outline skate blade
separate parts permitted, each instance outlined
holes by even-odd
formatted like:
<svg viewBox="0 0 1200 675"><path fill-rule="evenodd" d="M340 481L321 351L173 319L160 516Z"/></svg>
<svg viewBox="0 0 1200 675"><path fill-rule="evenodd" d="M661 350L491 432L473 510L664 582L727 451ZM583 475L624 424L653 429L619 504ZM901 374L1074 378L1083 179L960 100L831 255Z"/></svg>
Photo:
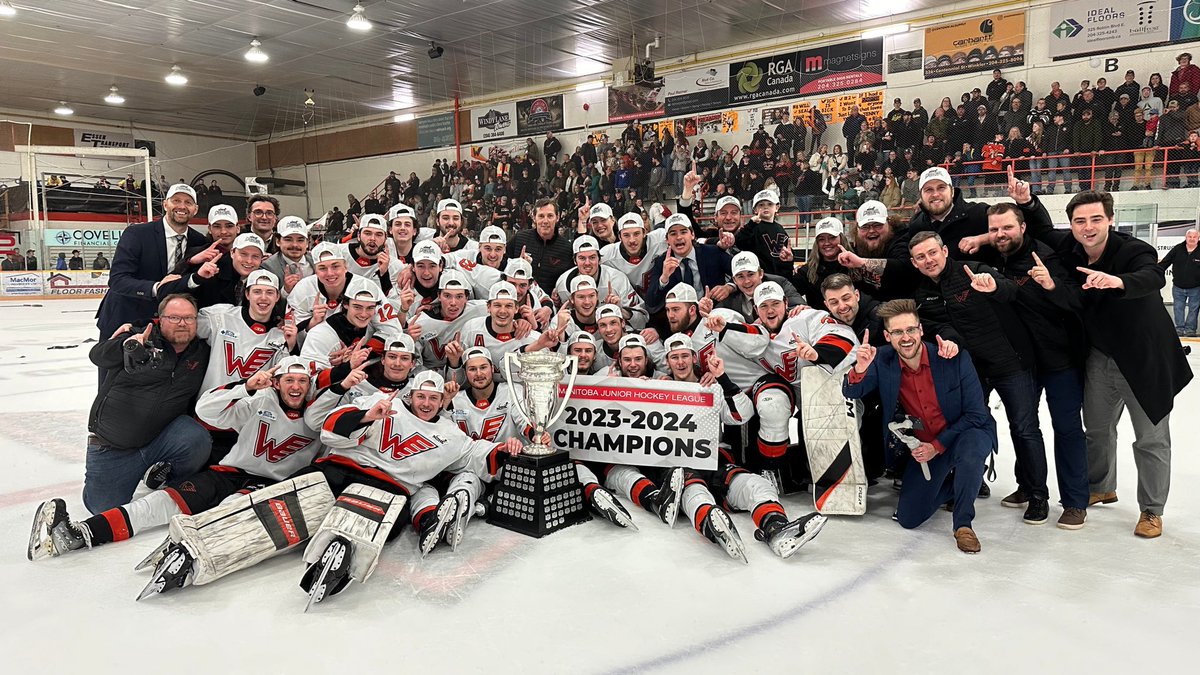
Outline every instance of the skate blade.
<svg viewBox="0 0 1200 675"><path fill-rule="evenodd" d="M171 539L168 537L146 557L134 567L134 571L140 571L144 569L157 567L171 543Z"/></svg>
<svg viewBox="0 0 1200 675"><path fill-rule="evenodd" d="M473 512L472 506L469 502L469 497L465 494L456 494L456 513L448 531L448 536L452 552L457 550L457 546L461 543L465 535L465 529Z"/></svg>
<svg viewBox="0 0 1200 675"><path fill-rule="evenodd" d="M805 531L797 536L780 543L778 552L781 557L785 559L790 557L797 551L818 535L828 521L826 516L818 515L808 522L808 523Z"/></svg>
<svg viewBox="0 0 1200 675"><path fill-rule="evenodd" d="M731 558L749 564L745 551L744 544L726 513L714 511L710 517L709 525L712 529L718 543Z"/></svg>
<svg viewBox="0 0 1200 675"><path fill-rule="evenodd" d="M56 556L53 544L53 536L51 528L54 512L56 508L54 500L42 502L35 513L27 549L27 560L34 561Z"/></svg>
<svg viewBox="0 0 1200 675"><path fill-rule="evenodd" d="M145 598L163 591L165 587L165 581L156 577L149 582L143 589L137 597L135 601L139 601Z"/></svg>
<svg viewBox="0 0 1200 675"><path fill-rule="evenodd" d="M339 562L339 556L344 558L345 552L345 546L337 541L333 541L326 549L318 563L322 565L321 571L313 586L309 589L307 602L303 612L307 613L313 605L325 599L327 590L326 580L330 570ZM333 547L339 547L340 552Z"/></svg>
<svg viewBox="0 0 1200 675"><path fill-rule="evenodd" d="M684 475L682 468L677 468L671 471L669 478L669 485L674 494L672 503L668 508L663 521L672 529L676 524L681 504L683 491Z"/></svg>
<svg viewBox="0 0 1200 675"><path fill-rule="evenodd" d="M597 491L592 498L593 502L593 508L601 514L605 519L621 528L639 530L629 514L619 507L610 493Z"/></svg>
<svg viewBox="0 0 1200 675"><path fill-rule="evenodd" d="M190 572L183 572L184 567L189 562L187 550L180 546L167 550L159 563L151 580L137 597L137 601L154 594L167 592L171 589L187 585L187 576ZM182 572L184 576L181 583L179 576ZM172 575L173 579L168 579L168 575Z"/></svg>
<svg viewBox="0 0 1200 675"><path fill-rule="evenodd" d="M437 520L434 533L429 537L428 541L422 544L421 549L421 556L423 560L448 533L448 527L451 523L453 518L457 515L458 507L457 499L453 500L445 500L438 506L437 513Z"/></svg>

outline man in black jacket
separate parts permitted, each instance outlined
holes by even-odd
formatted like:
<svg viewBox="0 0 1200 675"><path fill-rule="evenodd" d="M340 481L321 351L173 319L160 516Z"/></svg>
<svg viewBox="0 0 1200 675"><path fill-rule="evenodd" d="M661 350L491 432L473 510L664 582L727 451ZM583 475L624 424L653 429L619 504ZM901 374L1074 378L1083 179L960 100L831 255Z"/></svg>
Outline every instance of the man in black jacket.
<svg viewBox="0 0 1200 675"><path fill-rule="evenodd" d="M1076 194L1066 207L1073 239L1065 239L1059 250L1066 273L1067 307L1079 313L1091 347L1087 358L1083 413L1087 439L1090 492L1089 504L1117 502L1116 485L1117 425L1123 409L1128 409L1135 434L1133 450L1138 472L1138 501L1141 514L1134 534L1148 539L1162 535L1161 518L1169 490L1171 446L1169 423L1175 397L1192 378L1190 367L1159 295L1165 283L1164 271L1158 266L1154 247L1125 233L1112 231L1114 212L1111 194L1087 191Z"/></svg>
<svg viewBox="0 0 1200 675"><path fill-rule="evenodd" d="M549 198L541 198L534 205L534 228L519 231L507 243L507 258L515 258L529 256L528 260L533 267L535 280L542 289L553 289L558 278L561 274L574 266L571 241L558 232L559 213L556 202Z"/></svg>
<svg viewBox="0 0 1200 675"><path fill-rule="evenodd" d="M176 475L189 475L199 470L209 456L212 436L191 416L207 367L210 346L196 338L197 306L189 295L169 295L160 302L157 323L151 322L142 329L126 324L118 328L115 335L93 347L88 358L106 373L90 412L83 502L94 515L129 502L139 481L151 466L165 461Z"/></svg>
<svg viewBox="0 0 1200 675"><path fill-rule="evenodd" d="M1055 465L1060 498L1064 510L1057 524L1059 528L1073 530L1083 528L1088 504L1087 447L1080 415L1083 403L1083 359L1075 345L1082 343L1082 333L1076 317L1054 303L1050 295L1064 292L1064 286L1054 282L1067 276L1053 248L1026 235L1026 214L1013 203L1000 203L988 208L990 245L981 250L984 260L1018 286L1014 310L1034 338L1032 345L1036 362L1038 398L1044 390L1054 432ZM1001 501L1002 505L1015 508L1026 507L1032 498L1023 481L1023 468L1019 460L1015 467L1017 489ZM1028 217L1049 225L1050 217L1044 206L1038 204Z"/></svg>
<svg viewBox="0 0 1200 675"><path fill-rule="evenodd" d="M1043 524L1048 517L1047 467L1044 444L1038 420L1038 392L1033 370L1035 362L1031 337L1013 309L1019 286L988 266L975 262L964 264L949 257L949 251L935 232L919 232L909 243L913 264L924 278L917 288L916 301L925 334L937 336L940 346L945 339L969 351L986 393L995 390L1003 401L1020 473L1018 484L1029 497L1023 520L1029 524Z"/></svg>
<svg viewBox="0 0 1200 675"><path fill-rule="evenodd" d="M1197 333L1197 316L1200 311L1200 231L1192 227L1185 234L1185 240L1172 248L1159 264L1164 271L1171 268L1173 279L1172 291L1174 319L1176 334L1180 336L1195 337Z"/></svg>

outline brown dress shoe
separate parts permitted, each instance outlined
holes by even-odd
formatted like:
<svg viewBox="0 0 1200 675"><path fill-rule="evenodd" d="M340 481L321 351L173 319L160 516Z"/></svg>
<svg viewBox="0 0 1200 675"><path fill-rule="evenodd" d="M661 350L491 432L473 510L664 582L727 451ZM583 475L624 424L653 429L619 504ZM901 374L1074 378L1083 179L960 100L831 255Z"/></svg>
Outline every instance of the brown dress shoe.
<svg viewBox="0 0 1200 675"><path fill-rule="evenodd" d="M954 537L959 550L969 554L974 554L981 551L981 545L973 530L969 527L960 527L954 533Z"/></svg>
<svg viewBox="0 0 1200 675"><path fill-rule="evenodd" d="M1162 521L1160 516L1148 511L1143 511L1140 516L1134 531L1134 535L1144 538L1155 538L1161 536L1162 532Z"/></svg>
<svg viewBox="0 0 1200 675"><path fill-rule="evenodd" d="M1091 493L1089 496L1089 507L1098 504L1111 504L1118 501L1117 493L1114 491L1101 493Z"/></svg>

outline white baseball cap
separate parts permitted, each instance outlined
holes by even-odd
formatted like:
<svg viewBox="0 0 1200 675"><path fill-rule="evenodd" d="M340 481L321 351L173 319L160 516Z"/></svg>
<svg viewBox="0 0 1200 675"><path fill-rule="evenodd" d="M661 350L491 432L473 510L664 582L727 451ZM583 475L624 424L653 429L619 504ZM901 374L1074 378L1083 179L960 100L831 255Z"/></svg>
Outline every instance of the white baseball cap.
<svg viewBox="0 0 1200 675"><path fill-rule="evenodd" d="M737 197L731 195L727 195L722 197L718 200L714 209L714 212L719 212L725 205L734 205L740 212L741 208L741 204Z"/></svg>
<svg viewBox="0 0 1200 675"><path fill-rule="evenodd" d="M311 361L298 356L287 356L279 361L275 366L276 370L274 376L277 377L287 374L301 374L311 377Z"/></svg>
<svg viewBox="0 0 1200 675"><path fill-rule="evenodd" d="M233 242L231 248L235 250L250 247L256 247L265 255L267 248L261 237L254 233L246 232L238 235Z"/></svg>
<svg viewBox="0 0 1200 675"><path fill-rule="evenodd" d="M624 214L618 221L617 226L618 232L627 229L644 229L644 223L640 215L633 212Z"/></svg>
<svg viewBox="0 0 1200 675"><path fill-rule="evenodd" d="M490 225L483 228L480 232L478 242L480 244L507 244L507 237L503 229Z"/></svg>
<svg viewBox="0 0 1200 675"><path fill-rule="evenodd" d="M572 279L569 284L569 293L573 294L580 290L597 290L596 281L589 276L581 274Z"/></svg>
<svg viewBox="0 0 1200 675"><path fill-rule="evenodd" d="M628 347L640 347L644 349L646 348L646 343L643 337L637 333L632 333L624 336L618 341L618 349L622 350Z"/></svg>
<svg viewBox="0 0 1200 675"><path fill-rule="evenodd" d="M339 249L332 242L320 242L315 246L311 252L314 263L319 263L328 260L344 260Z"/></svg>
<svg viewBox="0 0 1200 675"><path fill-rule="evenodd" d="M761 264L756 254L749 251L745 251L737 254L733 259L731 265L731 273L733 277L742 272L746 271L755 272L761 270Z"/></svg>
<svg viewBox="0 0 1200 675"><path fill-rule="evenodd" d="M691 229L692 225L691 221L685 214L679 213L675 213L666 219L665 229L669 232L673 227L682 226Z"/></svg>
<svg viewBox="0 0 1200 675"><path fill-rule="evenodd" d="M503 299L517 301L517 289L510 283L502 281L495 284L490 288L488 296L488 301Z"/></svg>
<svg viewBox="0 0 1200 675"><path fill-rule="evenodd" d="M532 279L533 274L531 264L522 258L511 258L507 264L504 273L505 277L517 279Z"/></svg>
<svg viewBox="0 0 1200 675"><path fill-rule="evenodd" d="M595 317L597 321L608 318L616 318L624 320L624 314L622 310L618 305L610 304L602 304L596 311L596 315Z"/></svg>
<svg viewBox="0 0 1200 675"><path fill-rule="evenodd" d="M385 351L406 353L415 355L416 351L415 347L415 343L412 337L406 333L402 332L387 341L385 345Z"/></svg>
<svg viewBox="0 0 1200 675"><path fill-rule="evenodd" d="M432 390L444 393L444 379L434 371L430 370L426 370L418 373L413 377L411 388L412 390L423 389Z"/></svg>
<svg viewBox="0 0 1200 675"><path fill-rule="evenodd" d="M599 246L598 241L590 235L581 235L575 239L572 245L573 254L577 254L581 251L587 251L592 250L599 251Z"/></svg>
<svg viewBox="0 0 1200 675"><path fill-rule="evenodd" d="M442 253L440 247L431 241L425 240L414 245L411 252L412 258L414 262L425 261L442 262Z"/></svg>
<svg viewBox="0 0 1200 675"><path fill-rule="evenodd" d="M668 291L664 299L664 303L690 303L694 304L698 303L698 297L695 288L690 285L683 283L678 283Z"/></svg>
<svg viewBox="0 0 1200 675"><path fill-rule="evenodd" d="M609 219L613 218L613 212L611 206L605 203L599 203L591 207L589 211L588 219L597 218L604 218Z"/></svg>
<svg viewBox="0 0 1200 675"><path fill-rule="evenodd" d="M463 209L461 204L459 201L452 199L444 199L440 201L439 200L436 211L439 214L445 211L455 211L461 213Z"/></svg>
<svg viewBox="0 0 1200 675"><path fill-rule="evenodd" d="M921 174L919 180L919 189L923 189L926 183L935 180L941 180L949 186L953 186L952 179L950 175L946 169L941 167L930 167Z"/></svg>
<svg viewBox="0 0 1200 675"><path fill-rule="evenodd" d="M360 219L359 226L360 230L371 228L386 232L388 231L388 224L384 217L377 214L368 214Z"/></svg>
<svg viewBox="0 0 1200 675"><path fill-rule="evenodd" d="M828 216L818 221L815 228L814 237L818 237L824 234L830 234L836 237L840 237L844 231L844 227L841 221L837 217Z"/></svg>
<svg viewBox="0 0 1200 675"><path fill-rule="evenodd" d="M364 283L360 285L356 284L353 289L348 289L345 297L347 301L371 302L378 305L384 299L380 290L374 283Z"/></svg>
<svg viewBox="0 0 1200 675"><path fill-rule="evenodd" d="M566 344L567 348L577 343L586 343L596 347L597 343L593 335L580 329L571 335Z"/></svg>
<svg viewBox="0 0 1200 675"><path fill-rule="evenodd" d="M695 352L691 337L681 333L677 333L670 336L664 343L665 352L669 353L673 351L682 349Z"/></svg>
<svg viewBox="0 0 1200 675"><path fill-rule="evenodd" d="M856 222L860 225L866 223L886 223L888 217L887 208L882 202L875 200L868 200L859 207L856 213Z"/></svg>
<svg viewBox="0 0 1200 675"><path fill-rule="evenodd" d="M464 351L461 362L464 366L469 361L474 358L485 358L490 364L492 361L491 351L484 347L474 346Z"/></svg>
<svg viewBox="0 0 1200 675"><path fill-rule="evenodd" d="M416 218L416 214L412 207L401 203L391 207L387 213L387 218L388 222L394 221L396 218L405 217L415 220Z"/></svg>
<svg viewBox="0 0 1200 675"><path fill-rule="evenodd" d="M252 272L247 276L245 287L248 288L257 285L267 286L277 289L279 288L279 280L273 273L267 270L260 269Z"/></svg>
<svg viewBox="0 0 1200 675"><path fill-rule="evenodd" d="M463 290L470 296L472 285L470 280L464 272L454 268L449 268L441 272L438 282L438 290Z"/></svg>
<svg viewBox="0 0 1200 675"><path fill-rule="evenodd" d="M766 201L778 205L779 203L779 195L773 190L764 189L756 193L752 201L752 206L756 206L761 202Z"/></svg>
<svg viewBox="0 0 1200 675"><path fill-rule="evenodd" d="M280 238L295 234L299 234L307 239L309 228L303 219L296 216L286 216L278 221L276 228Z"/></svg>
<svg viewBox="0 0 1200 675"><path fill-rule="evenodd" d="M765 282L756 288L753 295L754 305L757 307L770 300L777 300L786 302L784 293L780 285L774 282Z"/></svg>
<svg viewBox="0 0 1200 675"><path fill-rule="evenodd" d="M165 199L169 199L176 194L182 193L188 195L195 201L197 197L195 190L189 185L181 183L177 183L170 186L166 194Z"/></svg>
<svg viewBox="0 0 1200 675"><path fill-rule="evenodd" d="M208 222L210 225L223 221L235 224L239 223L239 218L234 208L225 204L219 204L210 208L208 215Z"/></svg>

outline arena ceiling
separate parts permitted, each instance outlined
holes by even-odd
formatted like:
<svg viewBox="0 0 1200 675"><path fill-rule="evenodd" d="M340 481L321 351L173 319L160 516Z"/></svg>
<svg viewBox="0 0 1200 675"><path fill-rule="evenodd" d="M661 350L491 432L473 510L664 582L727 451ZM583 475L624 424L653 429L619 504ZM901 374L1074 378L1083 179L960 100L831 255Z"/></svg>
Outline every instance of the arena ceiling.
<svg viewBox="0 0 1200 675"><path fill-rule="evenodd" d="M652 56L661 60L824 28L839 32L855 22L953 3L944 0L360 0L373 29L357 33L346 26L356 0L13 0L17 15L0 18L1 108L47 115L64 100L78 116L256 138L304 127L306 90L314 90L310 124L325 124L448 101L457 95L466 99L563 80L610 74L614 60L630 57L658 34L662 40ZM250 63L243 56L256 36L270 59L265 63ZM178 88L163 81L175 64L190 82ZM114 84L125 99L123 106L105 104L104 98ZM445 49L442 58L429 58L431 40ZM259 84L267 90L259 97L252 92Z"/></svg>

